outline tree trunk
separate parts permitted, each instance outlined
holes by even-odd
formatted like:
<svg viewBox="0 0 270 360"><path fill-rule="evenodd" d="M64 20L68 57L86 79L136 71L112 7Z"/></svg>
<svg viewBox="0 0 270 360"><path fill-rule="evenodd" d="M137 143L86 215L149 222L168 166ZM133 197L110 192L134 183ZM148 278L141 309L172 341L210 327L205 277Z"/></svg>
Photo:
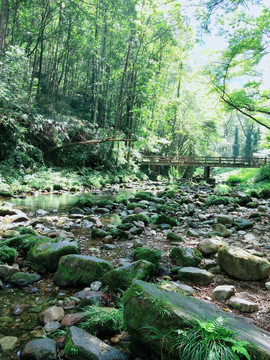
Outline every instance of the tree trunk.
<svg viewBox="0 0 270 360"><path fill-rule="evenodd" d="M8 11L9 1L7 0L2 0L0 18L0 59L4 56L5 50L5 41L7 25Z"/></svg>

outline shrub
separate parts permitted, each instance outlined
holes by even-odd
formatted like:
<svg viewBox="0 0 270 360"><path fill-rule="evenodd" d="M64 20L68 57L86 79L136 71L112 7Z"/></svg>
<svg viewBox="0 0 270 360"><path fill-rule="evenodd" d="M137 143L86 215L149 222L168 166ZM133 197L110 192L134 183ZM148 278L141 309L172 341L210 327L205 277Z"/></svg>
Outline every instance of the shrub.
<svg viewBox="0 0 270 360"><path fill-rule="evenodd" d="M265 166L261 168L260 168L254 180L255 183L263 181L269 181L270 179L270 166Z"/></svg>

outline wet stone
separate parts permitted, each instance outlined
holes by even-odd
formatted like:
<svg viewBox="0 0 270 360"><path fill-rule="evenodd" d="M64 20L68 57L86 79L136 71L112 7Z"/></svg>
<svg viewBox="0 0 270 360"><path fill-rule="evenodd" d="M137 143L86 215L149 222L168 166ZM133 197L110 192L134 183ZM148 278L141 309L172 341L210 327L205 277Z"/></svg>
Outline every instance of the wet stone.
<svg viewBox="0 0 270 360"><path fill-rule="evenodd" d="M24 360L57 360L58 358L57 354L56 343L54 340L46 338L42 338L44 339L36 339L31 341L27 343L21 353L21 359Z"/></svg>
<svg viewBox="0 0 270 360"><path fill-rule="evenodd" d="M3 352L7 352L8 351L13 350L18 342L18 338L13 336L6 336L0 339L0 350L1 348Z"/></svg>
<svg viewBox="0 0 270 360"><path fill-rule="evenodd" d="M229 305L235 309L239 310L242 312L246 312L251 313L257 311L258 311L258 304L255 303L248 300L237 297L232 297L229 301Z"/></svg>
<svg viewBox="0 0 270 360"><path fill-rule="evenodd" d="M213 290L212 295L213 299L218 300L226 300L231 297L235 293L235 289L234 286L230 285L222 285L218 286Z"/></svg>

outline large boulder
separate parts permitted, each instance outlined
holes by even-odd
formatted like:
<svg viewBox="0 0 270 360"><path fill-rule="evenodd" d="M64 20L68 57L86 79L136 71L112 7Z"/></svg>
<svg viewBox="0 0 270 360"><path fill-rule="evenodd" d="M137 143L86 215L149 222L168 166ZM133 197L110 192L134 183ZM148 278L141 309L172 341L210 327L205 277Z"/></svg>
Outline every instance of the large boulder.
<svg viewBox="0 0 270 360"><path fill-rule="evenodd" d="M175 264L181 266L194 266L194 267L198 266L202 259L202 254L196 249L195 249L188 247L173 247L170 253L170 257Z"/></svg>
<svg viewBox="0 0 270 360"><path fill-rule="evenodd" d="M69 286L73 286L79 284L88 285L93 282L101 279L105 273L113 269L113 266L108 262L99 258L91 256L79 255L65 255L60 259L57 270L55 274L54 281L57 285L64 287Z"/></svg>
<svg viewBox="0 0 270 360"><path fill-rule="evenodd" d="M40 275L35 273L21 272L15 272L10 278L10 282L15 285L21 287L29 286L31 284L40 280L41 279Z"/></svg>
<svg viewBox="0 0 270 360"><path fill-rule="evenodd" d="M67 359L74 360L125 360L129 359L128 355L125 354L119 350L112 347L102 341L101 340L85 331L74 326L71 326L68 330L67 335L65 341L65 356Z"/></svg>
<svg viewBox="0 0 270 360"><path fill-rule="evenodd" d="M234 278L241 280L249 280L254 281L264 279L270 275L270 262L263 258L253 255L246 251L240 248L232 247L224 247L219 250L218 255L218 263L221 269Z"/></svg>
<svg viewBox="0 0 270 360"><path fill-rule="evenodd" d="M242 317L226 312L218 308L214 304L198 298L190 297L177 293L159 289L155 285L137 280L134 280L132 286L125 292L123 300L124 306L124 317L127 328L132 338L149 347L160 356L163 354L163 358L166 358L166 349L163 342L159 339L155 341L149 334L150 329L156 328L157 333L166 334L170 332L190 326L190 322L194 321L194 318L204 322L213 320L213 318L223 317L227 319L228 327L238 333L239 339L247 341L257 346L256 350L260 353L265 355L264 359L270 359L270 333L263 330L255 326Z"/></svg>
<svg viewBox="0 0 270 360"><path fill-rule="evenodd" d="M43 267L49 271L53 272L57 269L58 263L61 257L65 255L72 254L79 254L79 250L78 243L74 241L73 242L65 241L55 243L46 243L40 244L34 247L29 251L27 256L27 260L39 266Z"/></svg>
<svg viewBox="0 0 270 360"><path fill-rule="evenodd" d="M133 263L118 267L106 273L103 277L103 281L104 285L108 285L111 290L116 291L120 289L124 290L127 289L135 278L141 280L147 281L153 276L155 272L155 268L154 264L148 261L140 260Z"/></svg>

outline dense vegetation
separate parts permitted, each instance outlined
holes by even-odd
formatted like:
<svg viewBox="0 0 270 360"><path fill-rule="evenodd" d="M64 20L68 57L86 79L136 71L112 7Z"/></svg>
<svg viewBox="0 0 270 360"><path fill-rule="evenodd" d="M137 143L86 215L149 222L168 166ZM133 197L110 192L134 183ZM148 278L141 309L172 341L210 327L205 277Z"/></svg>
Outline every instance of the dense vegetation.
<svg viewBox="0 0 270 360"><path fill-rule="evenodd" d="M94 168L134 164L141 154L186 154L230 156L250 156L262 149L263 144L267 146L270 108L268 88L261 75L264 61L268 54L270 9L258 6L257 16L252 16L244 5L252 2L223 0L195 1L191 4L197 6L200 28L194 29L194 22L186 14L186 2L173 1L168 3L160 1L123 0L116 5L112 0L84 2L76 0L51 0L33 1L1 0L0 29L0 158L3 174L7 166L24 168L32 168L36 165L77 167L88 166ZM195 57L201 56L197 42L207 38L206 32L212 31L214 26L225 39L227 47L219 53L212 53L208 63L203 60L197 66ZM102 143L90 143L94 140Z"/></svg>

